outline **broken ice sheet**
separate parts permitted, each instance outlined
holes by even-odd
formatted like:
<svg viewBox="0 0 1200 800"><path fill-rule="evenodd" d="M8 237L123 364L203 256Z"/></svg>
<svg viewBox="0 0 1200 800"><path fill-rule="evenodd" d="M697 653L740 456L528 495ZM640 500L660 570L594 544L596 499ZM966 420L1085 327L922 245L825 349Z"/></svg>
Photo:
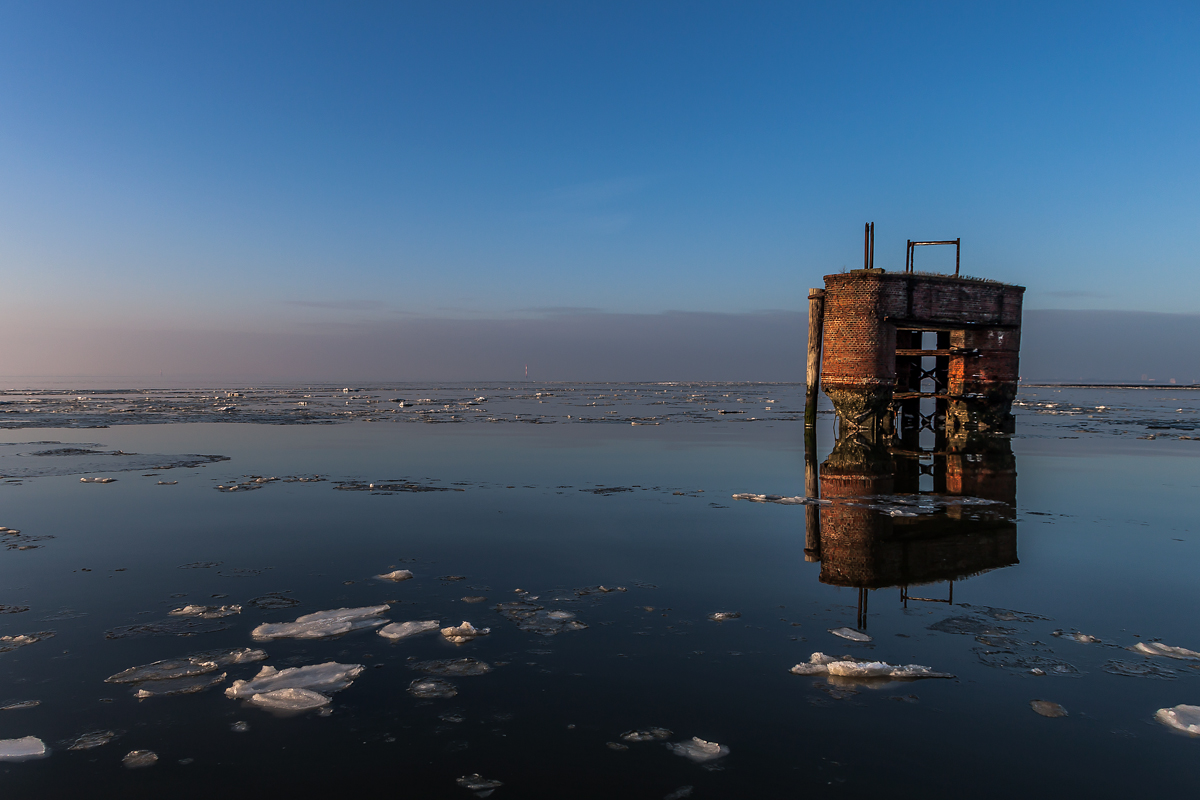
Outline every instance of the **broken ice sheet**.
<svg viewBox="0 0 1200 800"><path fill-rule="evenodd" d="M1067 710L1061 705L1054 702L1042 700L1032 700L1030 704L1031 709L1036 713L1044 717L1053 718L1059 718L1068 716Z"/></svg>
<svg viewBox="0 0 1200 800"><path fill-rule="evenodd" d="M0 636L0 653L6 652L51 638L55 635L54 631L42 631L33 633L14 635Z"/></svg>
<svg viewBox="0 0 1200 800"><path fill-rule="evenodd" d="M1171 708L1164 708L1157 711L1155 717L1161 723L1176 730L1195 736L1200 736L1200 706L1182 704Z"/></svg>
<svg viewBox="0 0 1200 800"><path fill-rule="evenodd" d="M264 666L252 680L235 680L231 686L225 690L226 696L232 698L246 698L280 689L299 688L328 693L339 691L351 685L353 681L364 669L363 665L328 662L321 664L290 668L278 670L270 666Z"/></svg>
<svg viewBox="0 0 1200 800"><path fill-rule="evenodd" d="M44 757L48 752L43 741L35 736L26 736L21 738L7 739L0 739L0 761L22 761Z"/></svg>
<svg viewBox="0 0 1200 800"><path fill-rule="evenodd" d="M635 742L658 741L662 741L670 738L673 734L672 730L656 727L652 727L646 729L634 730L623 733L620 738L625 741Z"/></svg>
<svg viewBox="0 0 1200 800"><path fill-rule="evenodd" d="M453 697L458 694L457 688L451 682L437 678L418 678L412 682L408 688L409 693L420 699L445 699Z"/></svg>
<svg viewBox="0 0 1200 800"><path fill-rule="evenodd" d="M141 684L133 695L139 699L145 699L153 697L197 693L213 687L223 682L227 678L227 673L221 672L162 680L147 681Z"/></svg>
<svg viewBox="0 0 1200 800"><path fill-rule="evenodd" d="M148 664L130 668L105 679L109 683L139 683L149 681L159 681L198 676L213 672L223 666L266 660L267 654L262 650L247 648L239 648L227 651L207 651L179 658L161 660Z"/></svg>
<svg viewBox="0 0 1200 800"><path fill-rule="evenodd" d="M411 571L404 569L397 569L397 570L387 573L374 576L376 579L394 582L399 582L411 579L414 577Z"/></svg>
<svg viewBox="0 0 1200 800"><path fill-rule="evenodd" d="M458 785L471 791L482 792L489 790L493 790L503 785L502 781L496 780L486 779L477 773L460 777L455 781Z"/></svg>
<svg viewBox="0 0 1200 800"><path fill-rule="evenodd" d="M216 619L240 614L242 610L242 605L235 605L219 606L188 605L168 611L168 615L175 616L195 617L206 619Z"/></svg>
<svg viewBox="0 0 1200 800"><path fill-rule="evenodd" d="M158 755L152 751L146 750L135 750L129 752L122 760L123 765L127 768L134 769L148 767L158 762Z"/></svg>
<svg viewBox="0 0 1200 800"><path fill-rule="evenodd" d="M710 742L693 736L691 739L676 743L667 743L666 746L674 753L698 763L708 762L728 755L730 751L728 747L714 742Z"/></svg>
<svg viewBox="0 0 1200 800"><path fill-rule="evenodd" d="M387 621L378 617L388 611L390 606L385 604L376 606L332 609L301 616L291 623L264 623L252 630L251 636L258 641L285 638L310 639L318 639L336 636L355 630L384 625Z"/></svg>
<svg viewBox="0 0 1200 800"><path fill-rule="evenodd" d="M12 702L0 707L0 711L22 710L39 706L42 701L32 700L28 700L26 701L18 701Z"/></svg>
<svg viewBox="0 0 1200 800"><path fill-rule="evenodd" d="M85 733L76 738L66 749L74 751L91 749L105 745L122 735L118 732L109 730L100 730Z"/></svg>
<svg viewBox="0 0 1200 800"><path fill-rule="evenodd" d="M717 611L708 615L708 619L714 621L723 621L741 618L741 613L733 611Z"/></svg>
<svg viewBox="0 0 1200 800"><path fill-rule="evenodd" d="M451 643L460 644L472 641L477 637L490 634L490 628L475 628L470 622L464 621L458 626L443 628L441 631L442 636Z"/></svg>
<svg viewBox="0 0 1200 800"><path fill-rule="evenodd" d="M1164 680L1174 680L1178 674L1173 670L1162 667L1152 663L1139 663L1120 660L1109 660L1102 668L1105 672L1116 675L1128 677L1141 677Z"/></svg>
<svg viewBox="0 0 1200 800"><path fill-rule="evenodd" d="M189 636L205 633L221 631L228 629L228 623L194 617L178 617L157 621L116 627L105 632L105 639L119 639L146 636L174 635L181 636Z"/></svg>
<svg viewBox="0 0 1200 800"><path fill-rule="evenodd" d="M830 633L841 638L856 642L869 642L873 641L873 637L863 632L846 627L829 629Z"/></svg>
<svg viewBox="0 0 1200 800"><path fill-rule="evenodd" d="M420 662L410 665L413 669L434 675L465 676L483 675L491 671L490 665L472 658L435 660Z"/></svg>
<svg viewBox="0 0 1200 800"><path fill-rule="evenodd" d="M1140 642L1127 649L1146 655L1167 657L1175 659L1187 660L1200 659L1200 652L1193 651L1185 648L1170 646L1157 642Z"/></svg>
<svg viewBox="0 0 1200 800"><path fill-rule="evenodd" d="M517 624L518 629L546 636L551 636L565 631L582 630L588 628L586 624L576 619L574 613L562 610L545 611L543 606L526 601L514 601L498 604L494 610Z"/></svg>
<svg viewBox="0 0 1200 800"><path fill-rule="evenodd" d="M430 631L437 630L440 626L440 620L426 620L424 621L408 621L401 623L391 623L378 630L379 635L391 640L396 641Z"/></svg>
<svg viewBox="0 0 1200 800"><path fill-rule="evenodd" d="M1062 630L1055 630L1050 634L1057 637L1066 638L1081 643L1101 643L1101 640L1094 636L1077 632L1066 632Z"/></svg>
<svg viewBox="0 0 1200 800"><path fill-rule="evenodd" d="M286 593L282 592L273 592L252 599L247 603L263 610L274 610L292 607L300 604L300 601L292 597L288 597Z"/></svg>
<svg viewBox="0 0 1200 800"><path fill-rule="evenodd" d="M332 701L329 697L321 693L308 689L296 687L288 687L255 694L248 698L248 703L254 706L278 712L295 713L312 710L328 705Z"/></svg>
<svg viewBox="0 0 1200 800"><path fill-rule="evenodd" d="M927 667L919 665L894 665L883 662L872 662L856 661L851 656L834 657L818 652L811 655L809 662L795 665L788 671L798 675L828 675L838 677L864 679L912 680L926 678L953 678L953 674L936 672Z"/></svg>

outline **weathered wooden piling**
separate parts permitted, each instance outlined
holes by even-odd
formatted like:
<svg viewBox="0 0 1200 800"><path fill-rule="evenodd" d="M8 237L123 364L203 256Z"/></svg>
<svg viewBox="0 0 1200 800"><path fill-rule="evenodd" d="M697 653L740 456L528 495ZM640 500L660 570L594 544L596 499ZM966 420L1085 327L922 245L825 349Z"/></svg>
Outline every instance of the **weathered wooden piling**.
<svg viewBox="0 0 1200 800"><path fill-rule="evenodd" d="M815 428L817 405L820 383L824 311L825 289L813 288L809 292L809 320L807 362L807 385L805 419L805 428Z"/></svg>

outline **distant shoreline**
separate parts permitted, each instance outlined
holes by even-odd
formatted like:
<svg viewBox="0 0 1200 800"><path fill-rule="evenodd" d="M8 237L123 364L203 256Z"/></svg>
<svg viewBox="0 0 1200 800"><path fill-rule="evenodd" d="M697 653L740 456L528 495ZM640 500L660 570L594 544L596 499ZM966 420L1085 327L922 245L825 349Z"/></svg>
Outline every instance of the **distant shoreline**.
<svg viewBox="0 0 1200 800"><path fill-rule="evenodd" d="M1091 389L1139 389L1162 390L1200 390L1200 384L1111 384L1089 383L1022 383L1018 385L1023 388L1068 388Z"/></svg>

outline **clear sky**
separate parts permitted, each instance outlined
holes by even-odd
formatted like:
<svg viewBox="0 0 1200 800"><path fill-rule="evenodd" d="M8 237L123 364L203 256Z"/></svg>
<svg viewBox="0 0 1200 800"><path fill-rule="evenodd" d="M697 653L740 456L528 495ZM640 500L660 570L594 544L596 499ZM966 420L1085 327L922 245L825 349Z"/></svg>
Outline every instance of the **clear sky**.
<svg viewBox="0 0 1200 800"><path fill-rule="evenodd" d="M963 272L1026 285L1029 309L1110 309L1188 313L1200 310L1200 3L541 2L20 2L0 1L0 298L7 325L34 343L41 331L269 334L385 329L416 318L495 319L702 312L733 314L801 310L823 274L861 265L862 222L877 222L877 267L902 268L905 239L963 237ZM952 253L926 247L917 268L952 265ZM53 348L35 353L48 374L57 364ZM28 374L23 363L0 364L0 373Z"/></svg>

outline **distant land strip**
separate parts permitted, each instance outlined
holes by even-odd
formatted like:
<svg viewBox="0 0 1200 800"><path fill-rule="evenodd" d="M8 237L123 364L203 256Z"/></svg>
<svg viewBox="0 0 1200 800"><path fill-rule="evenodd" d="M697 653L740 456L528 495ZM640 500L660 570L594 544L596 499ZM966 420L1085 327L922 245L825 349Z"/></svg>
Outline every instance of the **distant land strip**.
<svg viewBox="0 0 1200 800"><path fill-rule="evenodd" d="M1021 382L1020 387L1037 388L1068 388L1091 389L1141 389L1164 390L1200 390L1200 383L1184 384L1130 384L1108 383L1031 383Z"/></svg>

